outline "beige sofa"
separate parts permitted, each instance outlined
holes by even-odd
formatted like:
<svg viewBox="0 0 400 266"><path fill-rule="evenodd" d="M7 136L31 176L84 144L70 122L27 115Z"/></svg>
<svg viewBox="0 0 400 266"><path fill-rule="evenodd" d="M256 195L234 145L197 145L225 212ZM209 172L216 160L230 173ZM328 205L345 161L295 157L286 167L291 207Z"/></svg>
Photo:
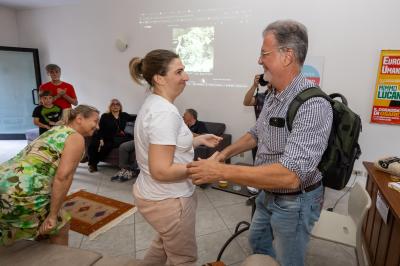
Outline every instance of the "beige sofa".
<svg viewBox="0 0 400 266"><path fill-rule="evenodd" d="M150 266L150 264L146 263L142 260L137 260L129 257L119 256L115 257L109 256L104 256L97 252L88 250L80 249L58 245L50 244L42 242L30 241L20 241L9 247L0 247L0 266L43 266L47 265L64 266L88 266L92 265L99 266Z"/></svg>

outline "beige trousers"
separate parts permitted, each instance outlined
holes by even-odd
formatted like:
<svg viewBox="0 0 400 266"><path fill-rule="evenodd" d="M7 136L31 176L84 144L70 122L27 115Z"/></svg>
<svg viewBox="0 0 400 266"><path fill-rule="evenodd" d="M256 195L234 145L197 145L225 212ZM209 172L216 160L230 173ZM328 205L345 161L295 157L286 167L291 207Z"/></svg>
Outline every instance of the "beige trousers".
<svg viewBox="0 0 400 266"><path fill-rule="evenodd" d="M197 248L195 232L195 228L197 201L196 191L191 197L183 198L174 198L157 201L146 200L141 197L140 193L134 185L133 193L138 210L149 224L153 227L158 234L153 240L144 258L148 262L154 265L192 266L196 265L197 257Z"/></svg>

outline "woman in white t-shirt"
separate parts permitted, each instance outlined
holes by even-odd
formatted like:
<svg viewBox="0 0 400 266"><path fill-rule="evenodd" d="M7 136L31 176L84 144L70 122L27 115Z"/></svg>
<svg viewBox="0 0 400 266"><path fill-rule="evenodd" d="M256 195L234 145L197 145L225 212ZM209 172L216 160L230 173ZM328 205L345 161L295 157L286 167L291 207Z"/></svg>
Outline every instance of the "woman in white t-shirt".
<svg viewBox="0 0 400 266"><path fill-rule="evenodd" d="M192 161L194 156L193 146L204 145L214 147L220 142L221 138L211 134L201 135L195 138L184 122L173 102L182 92L189 78L178 55L171 51L165 50L153 50L142 59L138 57L133 58L129 63L130 73L134 81L139 84L144 80L150 85L151 94L146 98L138 114L135 124L134 134L136 154L136 159L140 168L140 173L132 191L139 211L158 233L147 252L144 259L156 265L168 263L172 265L195 265L197 258L197 248L195 236L195 222L197 202L195 187L187 175L186 164Z"/></svg>

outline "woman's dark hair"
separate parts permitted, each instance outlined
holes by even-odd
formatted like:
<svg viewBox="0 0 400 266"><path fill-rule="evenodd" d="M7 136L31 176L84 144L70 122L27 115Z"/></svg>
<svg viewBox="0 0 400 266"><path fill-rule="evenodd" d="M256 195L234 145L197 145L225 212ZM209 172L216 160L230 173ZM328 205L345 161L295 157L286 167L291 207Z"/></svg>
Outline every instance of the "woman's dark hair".
<svg viewBox="0 0 400 266"><path fill-rule="evenodd" d="M150 52L143 58L136 57L132 58L129 64L129 68L131 76L136 83L142 85L142 80L144 80L151 86L153 86L153 77L158 74L158 75L165 76L168 70L168 66L173 59L180 58L177 54L169 50L158 49Z"/></svg>
<svg viewBox="0 0 400 266"><path fill-rule="evenodd" d="M40 92L39 97L52 96L51 92L47 90Z"/></svg>

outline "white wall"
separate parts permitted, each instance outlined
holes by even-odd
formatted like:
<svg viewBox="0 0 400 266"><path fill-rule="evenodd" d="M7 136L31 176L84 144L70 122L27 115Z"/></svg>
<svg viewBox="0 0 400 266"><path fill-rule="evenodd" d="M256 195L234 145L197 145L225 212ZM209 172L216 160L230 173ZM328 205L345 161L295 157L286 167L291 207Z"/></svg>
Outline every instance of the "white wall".
<svg viewBox="0 0 400 266"><path fill-rule="evenodd" d="M234 30L224 41L227 50L240 44L240 48L230 52L224 63L231 71L231 76L242 75L248 78L249 86L255 73L260 70L256 63L262 41L261 32L266 25L274 20L290 18L301 21L309 28L309 55L325 57L323 88L328 92L341 92L346 96L352 108L361 115L363 122L363 131L360 138L363 154L356 168L362 169L361 160L374 160L383 155L399 155L399 146L396 137L400 132L399 126L369 124L380 49L400 49L400 38L398 33L400 2L396 0L351 0L324 1L312 0L295 1L287 0L278 1L252 0L245 1L235 0L224 0L218 1L204 0L197 4L193 1L176 0L172 1L90 0L83 0L81 4L59 7L18 12L19 37L21 46L38 47L42 66L48 63L53 62L61 65L63 79L74 84L81 103L90 103L104 110L111 96L121 98L127 112L137 112L145 95L145 89L133 84L129 77L127 65L131 56L142 56L148 51L155 48L168 48L168 44L144 38L137 19L141 12L145 12L204 7L215 5L251 9L252 17L245 29ZM241 105L246 89L228 88L203 88L187 86L184 92L176 102L181 111L189 107L197 108L201 120L226 122L229 133L237 140L254 122L254 115L252 109ZM115 49L114 42L119 36L126 37L129 42L129 47L123 54ZM244 59L237 59L240 54L250 55ZM246 160L250 161L250 153L246 153Z"/></svg>
<svg viewBox="0 0 400 266"><path fill-rule="evenodd" d="M17 17L16 12L15 10L4 7L0 7L0 46L18 46L18 36Z"/></svg>

